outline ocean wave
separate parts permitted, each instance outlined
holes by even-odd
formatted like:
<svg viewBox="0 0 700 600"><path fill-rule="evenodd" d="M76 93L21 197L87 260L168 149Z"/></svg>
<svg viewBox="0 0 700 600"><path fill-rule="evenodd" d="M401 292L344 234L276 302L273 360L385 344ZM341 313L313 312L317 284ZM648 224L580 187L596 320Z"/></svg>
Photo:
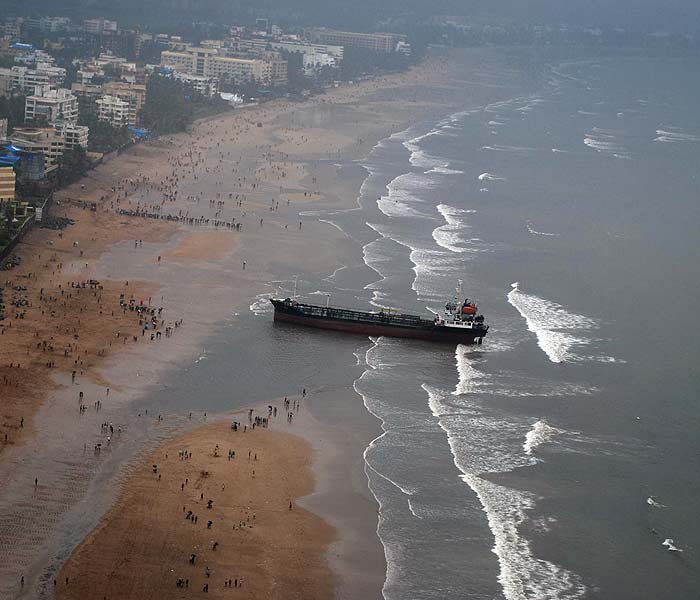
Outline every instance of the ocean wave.
<svg viewBox="0 0 700 600"><path fill-rule="evenodd" d="M462 478L477 495L487 517L488 523L495 540L493 551L498 558L500 571L498 577L506 600L525 600L533 598L540 600L573 600L584 597L587 591L579 576L551 562L534 557L529 544L519 533L519 528L527 519L527 511L534 507L534 497L530 494L501 486L473 474L463 474Z"/></svg>
<svg viewBox="0 0 700 600"><path fill-rule="evenodd" d="M463 245L470 242L462 235L471 227L467 221L467 216L476 212L473 210L468 210L458 209L445 204L441 204L436 207L438 211L446 221L446 225L440 226L433 230L432 236L436 243L441 247L456 253L464 253L474 249Z"/></svg>
<svg viewBox="0 0 700 600"><path fill-rule="evenodd" d="M559 237L559 234L555 233L536 231L532 226L532 222L528 220L526 224L527 229L530 234L535 235L547 237Z"/></svg>
<svg viewBox="0 0 700 600"><path fill-rule="evenodd" d="M506 152L518 154L525 154L537 151L537 148L515 146L501 145L495 144L497 145L490 145L482 146L480 150L486 150L500 152Z"/></svg>
<svg viewBox="0 0 700 600"><path fill-rule="evenodd" d="M254 300L249 307L250 311L257 316L265 315L269 314L273 312L273 307L270 301L270 299L276 294L272 293L263 293L257 295Z"/></svg>
<svg viewBox="0 0 700 600"><path fill-rule="evenodd" d="M573 356L572 348L589 343L588 339L579 335L585 331L598 327L597 323L590 318L568 312L560 305L545 299L521 291L515 282L507 296L508 301L521 315L525 319L528 330L536 335L538 345L551 361L555 363L560 363L571 360Z"/></svg>
<svg viewBox="0 0 700 600"><path fill-rule="evenodd" d="M698 135L685 132L681 129L677 128L668 128L668 130L658 129L656 131L657 138L653 138L655 142L670 143L679 143L700 142L700 136Z"/></svg>
<svg viewBox="0 0 700 600"><path fill-rule="evenodd" d="M585 136L583 141L586 146L599 153L622 159L630 159L631 155L627 148L619 142L618 138L621 133L617 130L595 127Z"/></svg>
<svg viewBox="0 0 700 600"><path fill-rule="evenodd" d="M486 172L479 175L478 178L479 181L502 181L505 179L487 172Z"/></svg>
<svg viewBox="0 0 700 600"><path fill-rule="evenodd" d="M449 168L447 167L440 166L432 168L428 173L433 173L447 175L453 175L464 174L464 171Z"/></svg>
<svg viewBox="0 0 700 600"><path fill-rule="evenodd" d="M519 528L528 520L527 512L535 507L535 496L530 493L509 488L492 482L482 476L487 474L507 471L534 464L536 459L526 454L513 452L513 440L520 428L503 420L468 411L458 411L446 401L443 392L424 385L431 411L447 435L455 466L461 471L461 479L477 494L494 539L493 550L499 561L499 579L506 600L525 600L531 598L551 600L572 600L581 598L587 591L577 575L551 562L534 557L528 541L520 535Z"/></svg>
<svg viewBox="0 0 700 600"><path fill-rule="evenodd" d="M550 425L543 419L534 423L534 424L531 430L527 432L523 446L524 451L527 455L531 455L538 447L544 444L549 443L558 435L564 431Z"/></svg>
<svg viewBox="0 0 700 600"><path fill-rule="evenodd" d="M666 508L666 505L663 504L657 501L653 496L649 496L646 500L646 503L651 506L655 508Z"/></svg>

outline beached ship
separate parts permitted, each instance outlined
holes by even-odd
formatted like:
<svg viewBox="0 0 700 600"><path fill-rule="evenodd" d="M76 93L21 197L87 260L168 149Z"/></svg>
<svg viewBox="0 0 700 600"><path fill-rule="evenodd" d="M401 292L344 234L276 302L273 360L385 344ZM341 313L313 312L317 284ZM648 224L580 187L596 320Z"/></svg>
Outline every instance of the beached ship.
<svg viewBox="0 0 700 600"><path fill-rule="evenodd" d="M291 298L281 299L271 299L274 309L274 320L319 328L373 336L401 337L443 342L470 344L481 344L489 328L482 315L477 314L477 306L468 299L461 301L457 299L462 295L445 304L444 311L435 314L432 319L414 315L397 313L386 309L374 312L332 307L328 303L324 306L302 303Z"/></svg>

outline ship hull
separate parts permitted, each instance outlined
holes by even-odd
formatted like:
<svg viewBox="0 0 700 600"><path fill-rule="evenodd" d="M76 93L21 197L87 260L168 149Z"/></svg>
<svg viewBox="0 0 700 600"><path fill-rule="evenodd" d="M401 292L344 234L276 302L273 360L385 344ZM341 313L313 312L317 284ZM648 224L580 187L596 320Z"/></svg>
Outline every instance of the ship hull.
<svg viewBox="0 0 700 600"><path fill-rule="evenodd" d="M369 336L381 336L407 338L437 342L470 344L480 344L487 330L458 330L454 328L437 326L411 327L356 321L351 321L307 315L284 311L275 306L274 321L283 322L322 329L338 331Z"/></svg>

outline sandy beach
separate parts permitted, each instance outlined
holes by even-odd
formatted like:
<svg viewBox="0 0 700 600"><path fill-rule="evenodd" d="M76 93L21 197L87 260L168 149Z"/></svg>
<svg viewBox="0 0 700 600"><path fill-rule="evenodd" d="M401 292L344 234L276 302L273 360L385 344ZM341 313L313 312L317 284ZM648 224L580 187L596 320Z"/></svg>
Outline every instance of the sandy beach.
<svg viewBox="0 0 700 600"><path fill-rule="evenodd" d="M358 256L360 249L335 228L303 216L304 210L353 207L358 189L339 176L332 160L362 157L378 140L427 114L445 110L455 101L445 61L436 59L408 72L342 87L301 104L279 101L228 113L193 125L192 131L143 143L103 164L78 183L57 193L53 213L75 221L61 232L35 228L19 247L22 265L4 274L6 297L21 300L0 325L0 379L2 394L0 431L0 596L10 598L51 597L55 579L58 598L84 598L88 588L94 597L123 598L177 597L176 579L189 579L193 591L203 589L207 563L212 571L209 594L233 595L223 580L244 577L244 597L375 597L383 582L383 553L375 535L376 507L363 482L363 450L378 430L355 396L356 410L341 427L309 409L294 433L266 430L231 435L229 420L204 427L205 415L140 413L137 402L145 393L168 385L169 374L200 355L207 338L269 288L268 281L304 271L330 273ZM201 523L208 511L194 493L180 488L183 478L200 482L199 493L215 499L211 514L231 528L253 509L256 525L222 539L216 551L207 546L217 537ZM328 393L353 395L352 390L310 390L308 405ZM331 482L344 478L348 496L339 499ZM182 513L182 506L202 516L193 529ZM247 450L261 454L253 482ZM202 547L196 566L186 562L193 546ZM180 460L177 452L186 448L194 454L192 460ZM227 461L228 448L236 449L236 461ZM224 456L212 456L217 443ZM156 463L161 480L151 470Z"/></svg>
<svg viewBox="0 0 700 600"><path fill-rule="evenodd" d="M261 427L253 430L246 414L234 416L244 424L237 432L226 422L203 426L164 444L127 478L121 496L97 529L77 549L56 580L56 597L69 599L90 597L125 598L185 597L207 590L211 598L329 598L333 596L333 577L323 556L326 545L333 539L333 530L314 514L296 505L296 499L312 490L311 446L299 437ZM276 419L285 420L281 410Z"/></svg>

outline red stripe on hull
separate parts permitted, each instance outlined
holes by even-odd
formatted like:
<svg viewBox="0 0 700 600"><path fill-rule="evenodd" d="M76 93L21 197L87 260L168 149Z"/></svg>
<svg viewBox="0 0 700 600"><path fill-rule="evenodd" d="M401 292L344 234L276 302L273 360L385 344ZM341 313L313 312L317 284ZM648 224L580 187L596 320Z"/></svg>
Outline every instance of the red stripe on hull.
<svg viewBox="0 0 700 600"><path fill-rule="evenodd" d="M287 322L317 328L373 336L399 337L432 341L468 344L476 343L474 341L482 336L464 331L436 330L426 330L385 326L355 322L331 320L319 318L311 318L275 311L274 316L275 321Z"/></svg>

